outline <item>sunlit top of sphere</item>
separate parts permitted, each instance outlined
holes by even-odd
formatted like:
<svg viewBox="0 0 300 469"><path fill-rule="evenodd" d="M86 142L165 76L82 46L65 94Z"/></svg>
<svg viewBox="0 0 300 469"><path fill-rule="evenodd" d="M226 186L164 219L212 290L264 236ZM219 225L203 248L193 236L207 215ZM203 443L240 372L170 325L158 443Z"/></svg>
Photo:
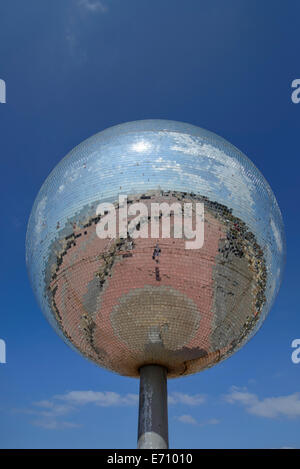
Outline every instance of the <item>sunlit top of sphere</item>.
<svg viewBox="0 0 300 469"><path fill-rule="evenodd" d="M68 344L98 365L127 376L139 376L139 367L148 364L158 364L167 367L169 377L188 375L212 366L228 357L238 349L258 330L270 309L279 289L285 257L285 240L281 213L270 186L252 162L235 147L217 135L190 124L160 120L145 120L118 125L94 135L76 147L55 167L42 186L34 203L28 225L26 244L26 259L31 283L40 307L53 327ZM204 243L200 249L186 249L185 239L163 237L161 232L154 238L133 238L129 231L126 238L99 239L95 228L101 219L96 212L101 202L113 203L117 215L120 210L118 195L127 195L129 204L142 203L151 211L151 203L202 203L204 207ZM174 218L169 220L174 229Z"/></svg>

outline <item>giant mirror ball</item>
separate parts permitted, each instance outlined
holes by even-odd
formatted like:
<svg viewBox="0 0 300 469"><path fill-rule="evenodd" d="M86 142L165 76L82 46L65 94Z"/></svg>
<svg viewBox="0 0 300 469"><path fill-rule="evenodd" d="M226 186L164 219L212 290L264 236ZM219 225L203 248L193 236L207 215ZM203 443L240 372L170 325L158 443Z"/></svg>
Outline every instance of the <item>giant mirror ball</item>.
<svg viewBox="0 0 300 469"><path fill-rule="evenodd" d="M188 375L212 366L232 355L259 329L270 309L280 286L285 257L285 239L281 213L271 188L260 172L245 155L221 137L193 125L165 120L143 120L114 126L92 136L73 149L53 170L40 189L29 219L26 242L26 259L31 283L40 307L55 330L69 345L100 366L126 376L138 377L140 366L155 364L165 366L169 377ZM102 202L112 203L117 217L120 210L119 195L127 196L128 204L142 203L151 210L151 203L204 204L204 242L202 248L186 249L185 239L174 236L174 214L170 212L171 237L165 238L160 230L157 238L133 237L130 231L123 237L99 239L96 228L102 216L97 215L97 206ZM141 222L151 224L150 216Z"/></svg>

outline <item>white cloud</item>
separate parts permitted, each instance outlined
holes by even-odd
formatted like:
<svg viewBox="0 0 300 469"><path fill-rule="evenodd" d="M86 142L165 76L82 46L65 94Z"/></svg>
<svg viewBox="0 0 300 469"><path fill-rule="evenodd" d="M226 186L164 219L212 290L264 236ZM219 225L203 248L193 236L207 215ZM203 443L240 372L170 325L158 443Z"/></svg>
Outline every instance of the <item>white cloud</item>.
<svg viewBox="0 0 300 469"><path fill-rule="evenodd" d="M107 11L107 7L104 5L102 1L98 0L79 0L78 5L86 9L87 11L92 12L97 12L104 13Z"/></svg>
<svg viewBox="0 0 300 469"><path fill-rule="evenodd" d="M300 417L300 393L296 393L285 396L271 397L259 399L257 395L253 393L249 393L246 388L232 387L229 393L225 397L226 401L232 404L238 403L245 407L247 412L258 416L269 418L275 418L282 417L295 418Z"/></svg>
<svg viewBox="0 0 300 469"><path fill-rule="evenodd" d="M32 421L32 425L40 427L49 430L77 428L81 426L76 423L63 420L60 418L73 413L81 407L87 405L94 405L104 407L137 405L139 398L137 394L132 394L130 393L122 395L114 392L101 392L91 391L71 391L64 394L53 396L51 399L38 401L32 404L33 407L29 409L21 409L17 411L28 415L36 416L36 419Z"/></svg>
<svg viewBox="0 0 300 469"><path fill-rule="evenodd" d="M55 402L50 400L44 400L42 401L34 402L32 408L28 409L14 409L14 412L22 413L28 415L34 416L37 418L31 422L32 425L51 430L58 429L72 428L76 428L80 426L79 424L72 422L65 421L60 419L63 416L65 416L75 410L72 406Z"/></svg>
<svg viewBox="0 0 300 469"><path fill-rule="evenodd" d="M105 391L107 392L94 391L88 390L90 391L72 391L62 395L53 396L56 399L62 400L72 405L78 405L93 404L104 407L130 405L138 405L138 394L130 394L130 393L123 395L113 392ZM172 392L168 397L169 404L181 404L194 406L202 404L205 402L205 396L198 394L192 395L179 392Z"/></svg>
<svg viewBox="0 0 300 469"><path fill-rule="evenodd" d="M80 426L76 423L66 421L61 419L78 410L80 408L87 405L93 405L101 407L134 406L138 405L139 398L138 394L128 393L122 395L118 393L110 391L99 391L85 390L81 391L76 390L56 395L49 399L38 401L33 403L31 409L19 409L17 412L37 417L31 423L42 428L52 430L59 429L76 428ZM168 397L169 404L180 404L192 406L196 406L204 403L205 399L204 395L198 394L192 395L179 392L173 392ZM183 417L183 419L178 419L183 422L187 417ZM208 424L214 423L209 420ZM192 423L187 421L184 423Z"/></svg>
<svg viewBox="0 0 300 469"><path fill-rule="evenodd" d="M34 405L38 407L47 408L48 408L48 409L53 407L53 403L51 401L47 400L43 400L41 401L35 402Z"/></svg>
<svg viewBox="0 0 300 469"><path fill-rule="evenodd" d="M50 430L62 429L69 428L78 428L81 426L80 425L73 422L64 421L52 420L41 419L39 420L31 421L32 425L42 428Z"/></svg>
<svg viewBox="0 0 300 469"><path fill-rule="evenodd" d="M209 419L206 423L203 424L212 425L216 425L220 423L220 420L215 418L211 418L213 419Z"/></svg>
<svg viewBox="0 0 300 469"><path fill-rule="evenodd" d="M197 424L197 422L192 416L188 414L185 414L178 417L177 416L177 420L183 423L195 425Z"/></svg>
<svg viewBox="0 0 300 469"><path fill-rule="evenodd" d="M42 417L49 418L55 418L64 415L68 414L74 409L69 405L67 405L49 401L42 401L32 404L37 407L39 407L43 410L32 410L32 413L36 414Z"/></svg>
<svg viewBox="0 0 300 469"><path fill-rule="evenodd" d="M200 394L191 395L178 392L172 392L168 397L168 403L171 404L181 404L190 405L194 406L202 404L205 402L206 398L204 395Z"/></svg>
<svg viewBox="0 0 300 469"><path fill-rule="evenodd" d="M73 63L79 66L83 64L86 61L87 57L87 52L82 45L81 41L78 37L78 29L75 28L74 24L70 24L67 28L66 33L66 41L68 48L69 54L73 61Z"/></svg>
<svg viewBox="0 0 300 469"><path fill-rule="evenodd" d="M67 47L68 55L71 57L73 65L82 66L86 62L88 55L88 51L84 45L85 41L83 41L81 24L82 18L79 18L83 15L86 16L86 14L103 14L107 12L108 8L102 1L98 0L78 0L77 5L79 9L82 13L78 19L78 14L74 13L73 8L68 18L65 31L65 38Z"/></svg>
<svg viewBox="0 0 300 469"><path fill-rule="evenodd" d="M200 426L215 425L219 424L220 422L218 419L212 418L208 420L200 422L197 421L192 415L188 414L184 414L182 415L174 418L177 420L182 423L187 424Z"/></svg>
<svg viewBox="0 0 300 469"><path fill-rule="evenodd" d="M95 404L95 405L104 407L130 405L136 405L138 402L138 394L130 394L121 395L117 393L113 392L107 392L85 391L72 391L62 395L58 395L53 398L57 399L62 400L70 404L75 405Z"/></svg>

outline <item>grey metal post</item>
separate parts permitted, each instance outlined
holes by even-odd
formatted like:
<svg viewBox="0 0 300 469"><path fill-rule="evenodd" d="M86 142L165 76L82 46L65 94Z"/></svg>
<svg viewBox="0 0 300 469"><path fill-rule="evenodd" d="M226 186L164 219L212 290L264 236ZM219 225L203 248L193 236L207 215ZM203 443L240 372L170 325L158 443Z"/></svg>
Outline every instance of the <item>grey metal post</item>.
<svg viewBox="0 0 300 469"><path fill-rule="evenodd" d="M164 367L157 365L147 365L140 368L140 383L139 406L138 439L138 449L168 449L168 419L167 396L167 371Z"/></svg>

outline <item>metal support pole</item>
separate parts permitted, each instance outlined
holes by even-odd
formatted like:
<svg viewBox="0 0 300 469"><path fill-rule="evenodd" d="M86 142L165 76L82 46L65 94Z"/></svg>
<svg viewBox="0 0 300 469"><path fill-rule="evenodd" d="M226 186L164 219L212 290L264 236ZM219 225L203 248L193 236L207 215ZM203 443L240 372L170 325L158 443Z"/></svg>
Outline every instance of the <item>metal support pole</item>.
<svg viewBox="0 0 300 469"><path fill-rule="evenodd" d="M167 397L167 371L164 367L156 365L147 365L140 368L140 383L139 406L138 439L138 449L168 449L168 420Z"/></svg>

